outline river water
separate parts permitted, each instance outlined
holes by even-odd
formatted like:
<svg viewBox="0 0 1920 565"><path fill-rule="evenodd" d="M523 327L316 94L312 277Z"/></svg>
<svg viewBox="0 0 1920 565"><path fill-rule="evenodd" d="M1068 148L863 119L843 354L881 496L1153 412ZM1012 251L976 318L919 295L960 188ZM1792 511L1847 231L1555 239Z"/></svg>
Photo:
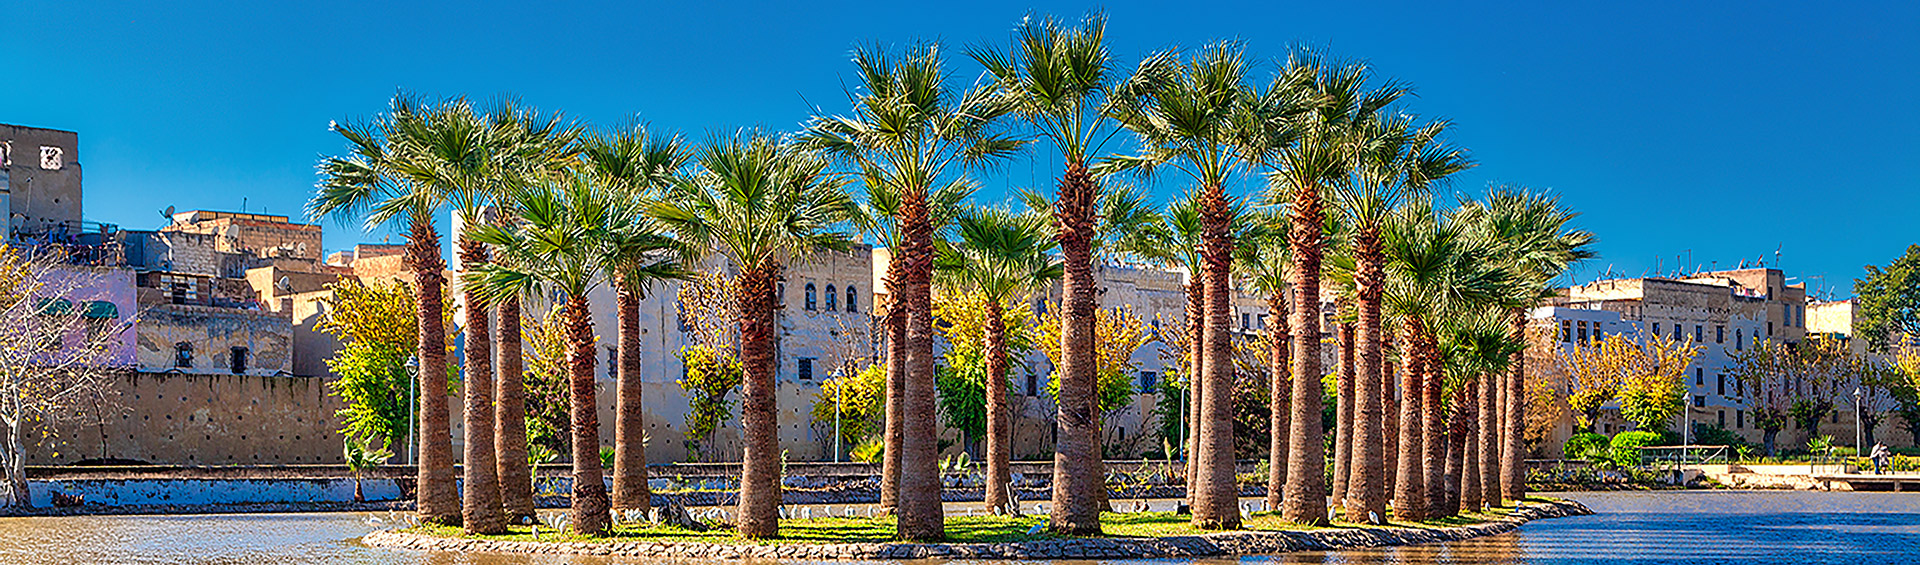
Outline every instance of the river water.
<svg viewBox="0 0 1920 565"><path fill-rule="evenodd" d="M1599 515L1537 521L1508 534L1445 544L1357 551L1239 558L1243 564L1285 563L1506 564L1681 564L1755 563L1836 564L1920 563L1920 493L1863 493L1779 491L1691 492L1572 493L1560 495L1584 502ZM623 564L668 565L662 560L546 556L438 554L364 547L355 538L386 526L370 523L367 513L180 516L116 516L0 518L0 564L139 563L194 563L256 565L341 563L345 564L600 565ZM1165 565L1185 560L1119 562L1113 565ZM1209 559L1207 563L1223 565L1235 559Z"/></svg>

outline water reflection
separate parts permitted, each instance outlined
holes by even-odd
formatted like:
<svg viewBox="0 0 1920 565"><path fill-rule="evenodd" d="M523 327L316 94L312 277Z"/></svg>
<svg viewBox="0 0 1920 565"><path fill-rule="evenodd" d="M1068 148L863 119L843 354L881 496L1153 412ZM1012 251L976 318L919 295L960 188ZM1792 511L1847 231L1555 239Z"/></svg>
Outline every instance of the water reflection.
<svg viewBox="0 0 1920 565"><path fill-rule="evenodd" d="M1718 492L1667 492L1663 493L1586 493L1570 495L1594 508L1601 515L1536 522L1510 534L1436 545L1229 559L1084 561L1056 565L1417 564L1501 565L1616 565L1683 563L1764 563L1790 561L1800 564L1920 562L1920 493ZM715 560L428 553L365 547L352 540L381 527L360 514L280 514L274 515L69 517L0 519L0 564L111 563L271 565L319 563L386 565L720 565ZM996 565L988 562L957 562L952 565ZM752 565L796 565L763 561Z"/></svg>

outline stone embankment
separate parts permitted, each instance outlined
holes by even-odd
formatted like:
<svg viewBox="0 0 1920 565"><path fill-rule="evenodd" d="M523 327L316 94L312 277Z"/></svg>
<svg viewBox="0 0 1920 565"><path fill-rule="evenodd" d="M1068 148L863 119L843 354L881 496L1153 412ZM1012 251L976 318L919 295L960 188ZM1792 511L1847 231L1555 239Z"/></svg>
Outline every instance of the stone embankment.
<svg viewBox="0 0 1920 565"><path fill-rule="evenodd" d="M763 545L657 541L557 542L496 541L449 538L396 531L383 531L367 535L361 541L370 546L436 551L650 557L845 560L884 559L1050 559L1181 558L1230 555L1255 555L1435 543L1506 533L1531 520L1593 514L1584 505L1569 501L1530 501L1511 516L1473 525L1429 528L1341 528L1300 531L1242 531L1157 538L1087 538L998 543L875 543Z"/></svg>

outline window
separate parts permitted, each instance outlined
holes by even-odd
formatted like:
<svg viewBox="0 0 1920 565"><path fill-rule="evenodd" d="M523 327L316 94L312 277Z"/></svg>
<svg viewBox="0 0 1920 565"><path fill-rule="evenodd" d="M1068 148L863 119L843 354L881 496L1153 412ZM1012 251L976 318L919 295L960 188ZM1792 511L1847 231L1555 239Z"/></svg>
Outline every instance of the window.
<svg viewBox="0 0 1920 565"><path fill-rule="evenodd" d="M812 311L817 310L817 297L816 288L813 283L808 283L805 287L805 293L804 306L806 310Z"/></svg>
<svg viewBox="0 0 1920 565"><path fill-rule="evenodd" d="M1656 336L1660 335L1660 323L1656 322L1652 324L1652 334Z"/></svg>
<svg viewBox="0 0 1920 565"><path fill-rule="evenodd" d="M1695 343L1704 343L1704 326L1700 325L1695 325L1694 340Z"/></svg>
<svg viewBox="0 0 1920 565"><path fill-rule="evenodd" d="M1157 384L1157 373L1150 371L1140 371L1138 377L1138 391L1142 394L1149 394L1153 393Z"/></svg>
<svg viewBox="0 0 1920 565"><path fill-rule="evenodd" d="M1251 328L1251 317L1249 313L1240 313L1241 329L1246 330Z"/></svg>
<svg viewBox="0 0 1920 565"><path fill-rule="evenodd" d="M1681 324L1676 323L1673 328L1672 340L1676 341L1680 341L1683 337L1683 328Z"/></svg>
<svg viewBox="0 0 1920 565"><path fill-rule="evenodd" d="M826 311L831 312L837 311L837 293L834 286L830 284L825 287Z"/></svg>
<svg viewBox="0 0 1920 565"><path fill-rule="evenodd" d="M618 353L618 349L614 347L606 347L607 360L606 377L610 380L617 380Z"/></svg>
<svg viewBox="0 0 1920 565"><path fill-rule="evenodd" d="M1744 331L1741 329L1736 329L1736 351L1743 350L1744 346Z"/></svg>
<svg viewBox="0 0 1920 565"><path fill-rule="evenodd" d="M1578 340L1582 345L1590 344L1588 332L1587 322L1583 320L1577 322Z"/></svg>
<svg viewBox="0 0 1920 565"><path fill-rule="evenodd" d="M194 353L192 344L185 342L179 342L175 344L175 359L174 366L178 368L192 368Z"/></svg>
<svg viewBox="0 0 1920 565"><path fill-rule="evenodd" d="M1744 410L1736 410L1736 429L1740 429L1744 428Z"/></svg>
<svg viewBox="0 0 1920 565"><path fill-rule="evenodd" d="M1716 344L1724 344L1725 327L1722 325L1716 325Z"/></svg>
<svg viewBox="0 0 1920 565"><path fill-rule="evenodd" d="M1726 422L1725 414L1724 410L1718 410L1717 413L1718 426L1721 428L1725 428Z"/></svg>
<svg viewBox="0 0 1920 565"><path fill-rule="evenodd" d="M1703 368L1696 368L1696 386L1704 386L1704 372Z"/></svg>
<svg viewBox="0 0 1920 565"><path fill-rule="evenodd" d="M1561 323L1561 338L1564 343L1572 343L1573 339L1572 321L1568 320L1563 320Z"/></svg>
<svg viewBox="0 0 1920 565"><path fill-rule="evenodd" d="M1717 386L1718 394L1722 396L1726 396L1726 374L1721 374L1717 376Z"/></svg>
<svg viewBox="0 0 1920 565"><path fill-rule="evenodd" d="M855 313L859 311L858 304L858 296L854 286L850 285L845 288L845 311L849 313Z"/></svg>
<svg viewBox="0 0 1920 565"><path fill-rule="evenodd" d="M244 347L234 347L230 349L230 368L232 373L237 374L244 374L247 370L248 352L248 348Z"/></svg>
<svg viewBox="0 0 1920 565"><path fill-rule="evenodd" d="M1034 373L1028 372L1025 376L1025 391L1027 396L1038 396L1037 377Z"/></svg>
<svg viewBox="0 0 1920 565"><path fill-rule="evenodd" d="M1774 322L1769 319L1767 329L1767 335L1771 337L1774 333Z"/></svg>
<svg viewBox="0 0 1920 565"><path fill-rule="evenodd" d="M1735 379L1736 391L1736 395L1739 397L1744 398L1744 381L1737 378Z"/></svg>
<svg viewBox="0 0 1920 565"><path fill-rule="evenodd" d="M1694 407L1700 408L1704 408L1704 403L1705 397L1700 395L1695 395L1693 399L1693 403Z"/></svg>
<svg viewBox="0 0 1920 565"><path fill-rule="evenodd" d="M797 359L797 379L801 381L811 381L813 377L813 368L814 358L806 357L802 357Z"/></svg>

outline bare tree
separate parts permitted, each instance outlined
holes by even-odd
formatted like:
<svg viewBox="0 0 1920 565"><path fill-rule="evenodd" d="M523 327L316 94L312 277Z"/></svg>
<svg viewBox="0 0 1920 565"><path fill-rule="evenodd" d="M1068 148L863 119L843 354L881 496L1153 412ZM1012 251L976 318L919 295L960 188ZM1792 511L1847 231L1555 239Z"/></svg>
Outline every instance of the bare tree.
<svg viewBox="0 0 1920 565"><path fill-rule="evenodd" d="M134 317L89 307L107 298L105 269L69 264L57 248L26 249L0 244L0 428L4 428L4 442L0 444L0 476L8 507L30 508L25 471L28 443L57 445L59 424L75 418L93 417L105 421L105 411L117 408L118 391L112 386L114 377L132 365L131 345L124 339ZM37 437L28 438L31 427Z"/></svg>

